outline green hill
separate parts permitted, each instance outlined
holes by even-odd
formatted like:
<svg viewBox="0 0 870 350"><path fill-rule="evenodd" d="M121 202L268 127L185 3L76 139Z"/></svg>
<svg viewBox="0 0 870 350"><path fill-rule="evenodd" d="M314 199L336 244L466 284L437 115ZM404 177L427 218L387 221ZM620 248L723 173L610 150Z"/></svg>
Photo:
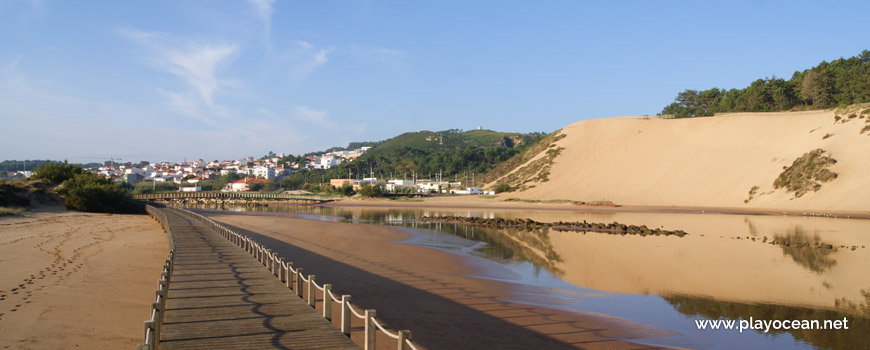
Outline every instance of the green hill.
<svg viewBox="0 0 870 350"><path fill-rule="evenodd" d="M415 151L420 152L450 151L470 147L478 148L499 147L513 148L527 144L534 141L534 134L507 133L488 130L473 130L464 132L454 129L436 132L428 131L408 132L382 142L367 152L366 156L390 155L399 152Z"/></svg>
<svg viewBox="0 0 870 350"><path fill-rule="evenodd" d="M472 173L479 175L516 155L546 136L542 133L513 133L481 130L462 131L455 129L435 132L429 131L408 132L389 139L377 142L353 144L369 144L374 146L354 161L342 164L329 170L300 171L282 180L281 185L286 188L298 188L307 183L317 183L333 178L345 178L350 174L354 177L368 177L372 175L381 178L389 177L410 178L415 174L420 178L434 177L438 173L445 179L452 179L464 180L466 174L470 177Z"/></svg>

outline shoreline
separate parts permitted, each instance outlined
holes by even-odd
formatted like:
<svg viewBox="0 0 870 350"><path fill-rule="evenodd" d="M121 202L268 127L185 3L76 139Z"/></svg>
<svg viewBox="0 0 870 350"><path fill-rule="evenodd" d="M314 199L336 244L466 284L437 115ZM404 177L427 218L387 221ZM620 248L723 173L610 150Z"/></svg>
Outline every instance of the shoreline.
<svg viewBox="0 0 870 350"><path fill-rule="evenodd" d="M375 199L344 199L326 203L320 206L333 207L406 207L439 209L443 208L464 209L477 209L550 210L597 213L620 212L653 213L710 214L735 215L761 215L838 218L857 219L870 219L870 211L801 210L789 209L717 207L687 206L652 206L630 205L601 206L549 203L507 202L499 198L462 197L452 196L448 197L428 197L418 202L411 202Z"/></svg>

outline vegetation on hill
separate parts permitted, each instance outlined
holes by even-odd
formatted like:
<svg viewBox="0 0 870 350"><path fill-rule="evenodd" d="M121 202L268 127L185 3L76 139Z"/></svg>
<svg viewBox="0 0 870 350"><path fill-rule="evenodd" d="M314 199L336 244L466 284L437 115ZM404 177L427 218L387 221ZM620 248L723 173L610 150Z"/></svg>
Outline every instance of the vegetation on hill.
<svg viewBox="0 0 870 350"><path fill-rule="evenodd" d="M800 197L811 191L818 191L822 185L818 182L828 182L837 178L838 174L826 169L837 162L836 160L827 155L825 151L821 149L817 149L806 153L794 161L791 166L785 167L783 171L774 182L774 189L785 188L790 192L795 192L795 198Z"/></svg>
<svg viewBox="0 0 870 350"><path fill-rule="evenodd" d="M439 174L444 180L460 178L464 181L467 174L470 183L472 174L479 175L486 172L542 139L545 135L541 133L526 134L497 132L489 130L475 130L463 132L454 129L439 132L423 131L406 133L390 139L374 143L358 143L361 144L376 144L373 148L352 162L342 164L331 169L325 170L300 171L281 180L281 187L293 189L301 188L307 184L326 182L332 178L369 177L373 174L377 177L413 178L414 174L420 179L434 177ZM303 162L304 158L300 157L298 161ZM478 180L476 184L484 184Z"/></svg>
<svg viewBox="0 0 870 350"><path fill-rule="evenodd" d="M31 209L33 204L46 204L48 205L60 203L60 199L50 192L51 184L47 181L43 180L21 179L15 179L13 180L0 180L0 216L7 215L19 215Z"/></svg>
<svg viewBox="0 0 870 350"><path fill-rule="evenodd" d="M566 136L557 130L506 161L496 166L490 171L481 176L481 183L490 183L497 181L492 187L497 193L524 190L533 187L532 182L548 182L549 171L554 159L563 150L554 143ZM546 153L533 161L530 161L542 153Z"/></svg>
<svg viewBox="0 0 870 350"><path fill-rule="evenodd" d="M35 169L32 179L42 179L59 186L54 190L64 198L67 208L81 211L107 213L140 213L144 211L143 205L139 202L133 200L127 189L127 184L119 184L93 173L83 170L81 166L65 163L48 163Z"/></svg>
<svg viewBox="0 0 870 350"><path fill-rule="evenodd" d="M677 95L674 102L664 108L661 114L679 118L705 116L711 116L715 113L734 112L762 112L783 111L795 109L824 109L866 102L870 102L870 51L864 50L859 55L846 59L842 58L829 62L823 62L812 68L802 71L796 71L789 80L775 77L755 80L747 88L726 90L713 87L708 90L685 90Z"/></svg>

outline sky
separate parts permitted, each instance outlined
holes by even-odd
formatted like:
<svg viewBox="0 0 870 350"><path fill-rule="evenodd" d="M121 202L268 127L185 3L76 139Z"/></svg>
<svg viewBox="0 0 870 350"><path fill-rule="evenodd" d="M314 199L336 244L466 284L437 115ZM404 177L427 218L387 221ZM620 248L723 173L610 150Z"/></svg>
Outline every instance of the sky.
<svg viewBox="0 0 870 350"><path fill-rule="evenodd" d="M774 1L308 1L270 0L100 1L0 0L0 159L66 159L72 162L101 162L108 159L163 161L233 159L275 153L301 154L359 141L379 141L410 131L482 128L510 132L550 132L581 120L614 116L655 115L684 89L741 88L761 77L786 77L824 61L853 56L870 47L866 16L870 11L870 2Z"/></svg>

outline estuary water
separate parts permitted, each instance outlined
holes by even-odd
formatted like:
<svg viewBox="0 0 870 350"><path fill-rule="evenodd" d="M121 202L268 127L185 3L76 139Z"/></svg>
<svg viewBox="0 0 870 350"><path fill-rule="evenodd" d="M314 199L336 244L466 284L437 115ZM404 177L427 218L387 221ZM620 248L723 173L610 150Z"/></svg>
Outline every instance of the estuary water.
<svg viewBox="0 0 870 350"><path fill-rule="evenodd" d="M546 288L546 293L513 293L514 302L603 314L671 331L669 337L639 340L648 344L705 349L867 349L870 344L870 220L812 217L666 213L611 213L551 210L429 209L273 205L267 207L207 205L193 205L196 209L287 213L314 220L390 225L410 233L412 237L402 243L437 249L476 259L485 272L476 277ZM525 230L518 228L493 229L431 220L419 220L423 217L454 216L535 220L540 222L581 221L637 225L689 232L686 236L646 236L547 229ZM839 320L848 319L849 329L833 330L699 330L696 321L711 320L751 320Z"/></svg>

